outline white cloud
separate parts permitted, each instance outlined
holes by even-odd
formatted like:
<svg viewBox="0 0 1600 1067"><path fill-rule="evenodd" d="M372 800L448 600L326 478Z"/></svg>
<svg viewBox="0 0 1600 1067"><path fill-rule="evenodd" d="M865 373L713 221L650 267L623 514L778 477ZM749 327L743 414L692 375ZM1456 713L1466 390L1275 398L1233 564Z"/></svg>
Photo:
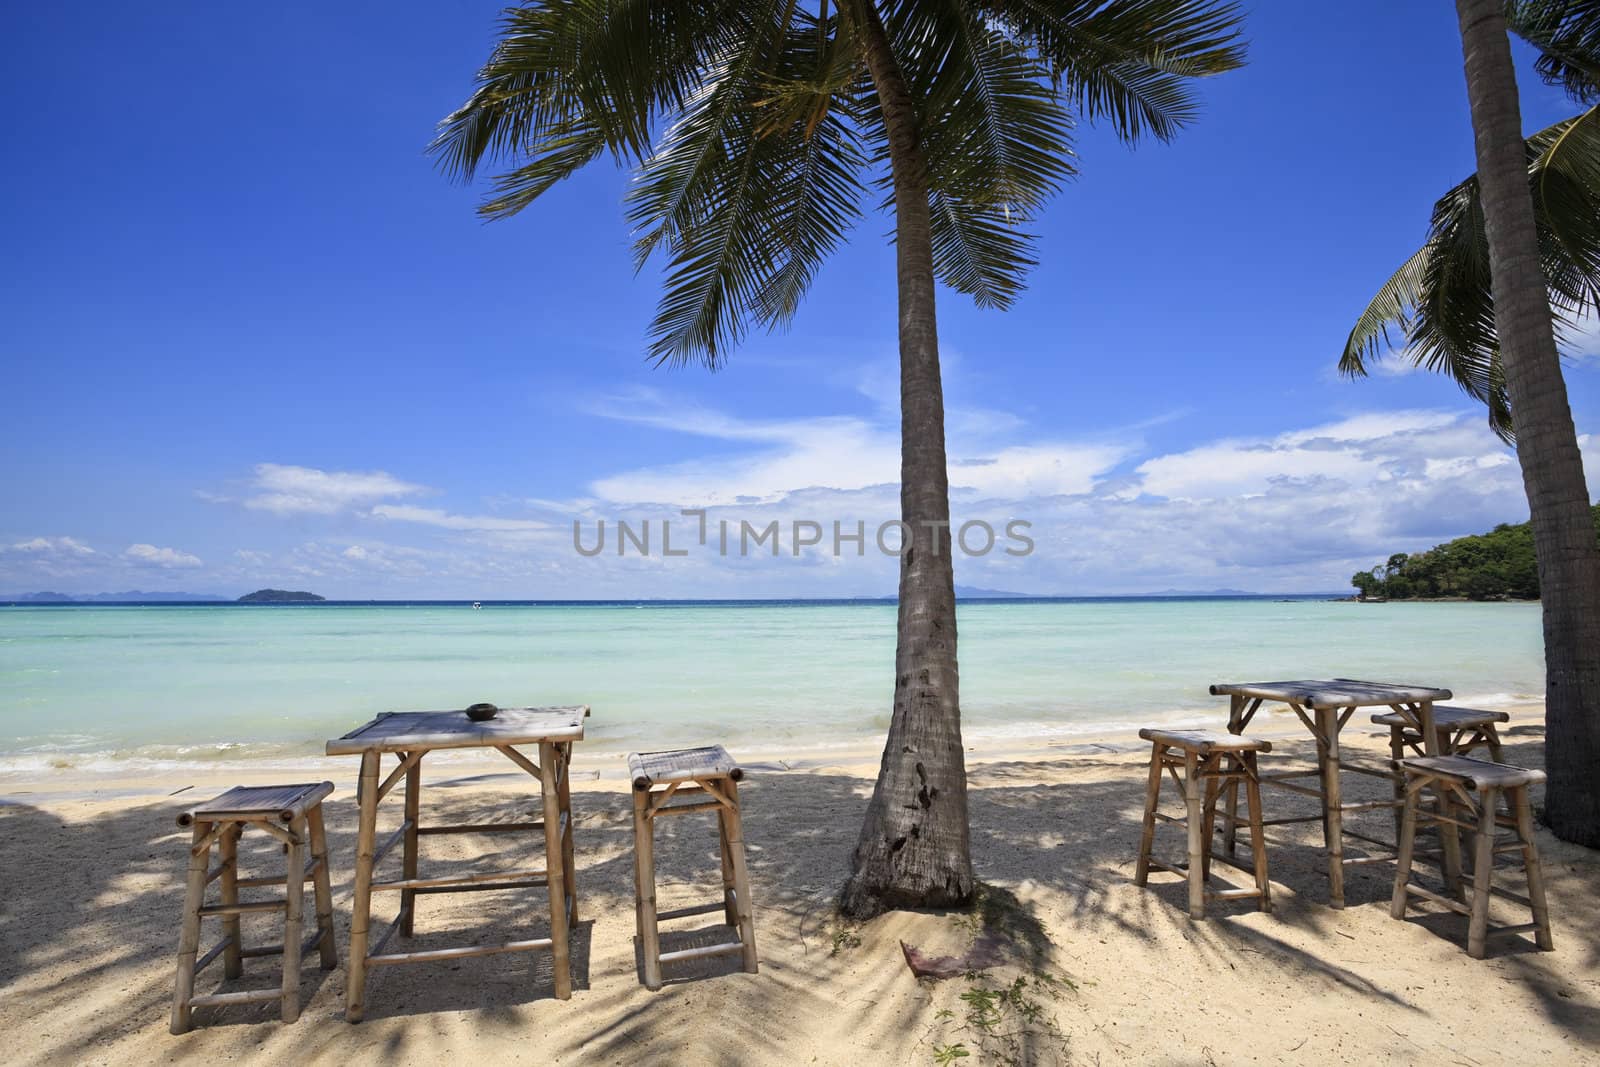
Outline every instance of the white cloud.
<svg viewBox="0 0 1600 1067"><path fill-rule="evenodd" d="M145 543L135 543L122 552L122 558L131 563L168 569L179 568L194 568L203 566L203 561L196 556L170 547L159 547Z"/></svg>
<svg viewBox="0 0 1600 1067"><path fill-rule="evenodd" d="M539 531L549 529L551 524L534 520L487 516L456 515L441 510L405 505L382 504L371 508L371 516L380 519L421 524L450 530L510 532L517 531Z"/></svg>
<svg viewBox="0 0 1600 1067"><path fill-rule="evenodd" d="M95 550L77 539L65 536L57 537L44 537L40 536L8 545L9 551L23 554L64 558L83 558L96 555Z"/></svg>
<svg viewBox="0 0 1600 1067"><path fill-rule="evenodd" d="M744 419L700 407L676 405L655 390L638 390L592 409L603 417L756 448L754 452L642 468L601 478L590 487L592 494L612 504L649 502L687 507L712 507L740 503L774 503L795 492L813 488L853 491L900 482L899 428L859 417L837 416L774 420ZM982 409L952 411L949 457L952 489L967 489L985 496L1083 494L1130 453L1127 445L1042 442L988 448L993 438L1015 435L1021 421L1009 414Z"/></svg>
<svg viewBox="0 0 1600 1067"><path fill-rule="evenodd" d="M1345 587L1349 575L1398 550L1410 551L1527 516L1516 459L1488 429L1476 409L1379 412L1332 420L1277 434L1212 441L1147 458L1126 475L1116 471L1136 454L1133 445L1014 444L951 466L954 520L985 519L998 531L1012 518L1029 520L1038 548L1025 559L1001 554L957 560L959 583L1037 593L1094 594L1228 587L1265 591L1332 591ZM892 485L876 484L851 489L818 485L738 498L727 492L710 500L709 525L781 522L784 547L776 560L768 553L662 561L653 571L607 552L568 574L565 595L881 595L894 589L894 560L812 550L794 559L786 540L792 519L875 523L897 516L897 495ZM583 511L587 544L596 514L638 520L674 518L674 544L682 547L692 525L651 495ZM646 492L681 477L683 464L628 474ZM1586 437L1582 444L1592 470L1600 471L1600 445ZM754 437L752 425L697 422ZM571 546L552 542L540 548L571 559ZM736 472L743 456L716 461Z"/></svg>
<svg viewBox="0 0 1600 1067"><path fill-rule="evenodd" d="M491 494L475 509L428 508L403 499L426 490L391 475L262 465L251 486L258 509L288 514L338 512L385 536L238 552L221 567L199 571L207 580L244 587L299 581L332 596L710 597L887 595L894 590L897 561L872 549L872 530L898 515L899 438L896 413L888 409L800 418L740 417L644 389L608 400L595 411L605 418L683 435L702 455L606 473L565 501ZM1255 436L1197 439L1190 446L1154 453L1141 441L1145 426L1128 426L1077 441L1031 433L1020 417L976 408L950 413L950 479L954 522L983 519L999 531L1012 519L1029 520L1037 547L1031 556L958 557L960 584L1037 593L1091 594L1227 587L1263 591L1329 591L1344 588L1350 574L1388 556L1527 516L1515 456L1487 430L1481 409L1406 410L1304 420L1307 425ZM36 538L0 545L0 580L23 589L41 577L132 564L198 568L189 553L143 545L109 558L70 538ZM792 554L792 523L867 524L867 553L835 556L827 543ZM652 523L651 556L615 551L616 521L638 528ZM594 558L579 556L572 543L572 520L581 518L586 544L601 517L608 523L606 550ZM758 530L779 522L781 552L760 545L741 558L737 546L742 522ZM702 547L681 508L706 508L712 543ZM661 523L669 519L674 549L691 548L688 558L661 557ZM1600 441L1581 440L1591 471L1600 472ZM730 555L715 550L719 522L730 524Z"/></svg>
<svg viewBox="0 0 1600 1067"><path fill-rule="evenodd" d="M796 429L784 446L748 458L699 460L620 473L594 481L589 490L607 502L653 502L693 507L733 503L743 500L775 500L797 489L819 486L849 490L898 480L899 462L897 450L865 426L850 420L822 420Z"/></svg>
<svg viewBox="0 0 1600 1067"><path fill-rule="evenodd" d="M1270 591L1335 590L1374 559L1526 517L1526 506L1514 456L1487 428L1481 411L1424 409L1355 414L1273 434L1202 441L1189 448L1152 455L1142 449L1136 426L1123 429L1119 439L1073 442L1026 439L1006 417L974 417L978 433L950 445L950 481L955 522L982 518L999 530L1013 517L1032 521L1039 549L1026 559L997 554L958 562L959 582L1039 593L1143 592L1171 588L1230 587ZM779 420L746 419L674 402L648 390L617 399L596 410L607 417L707 438L725 445L708 458L644 467L601 478L591 488L595 498L571 502L568 515L583 515L589 539L597 516L659 522L680 507L708 507L708 521L749 522L758 529L776 518L786 533L793 519L876 523L897 517L898 435L880 421L851 415ZM893 589L894 562L811 550L794 559L786 543L779 557L669 561L653 570L617 559L612 549L580 565L566 596L606 581L610 595L754 595L754 591L819 595L886 593ZM571 545L563 535L524 548L572 558ZM688 520L679 519L673 535L677 547Z"/></svg>
<svg viewBox="0 0 1600 1067"><path fill-rule="evenodd" d="M990 456L953 460L950 465L951 490L970 489L984 496L1006 499L1082 494L1090 492L1101 478L1129 455L1129 448L1113 446L1081 446L1045 444L1004 448Z"/></svg>
<svg viewBox="0 0 1600 1067"><path fill-rule="evenodd" d="M329 471L298 466L263 463L255 466L250 495L243 500L245 507L281 515L302 514L334 514L348 509L368 506L381 500L427 492L426 487L404 481L386 472Z"/></svg>
<svg viewBox="0 0 1600 1067"><path fill-rule="evenodd" d="M712 506L747 500L774 500L796 490L817 486L848 490L899 480L898 440L864 420L845 416L763 422L742 420L712 412L698 411L671 417L637 413L614 413L611 417L759 447L755 454L712 458L644 468L602 478L594 482L589 491L606 502L650 502L691 507Z"/></svg>
<svg viewBox="0 0 1600 1067"><path fill-rule="evenodd" d="M1427 447L1438 447L1442 430L1459 428L1462 417L1458 412L1402 411L1367 414L1267 438L1227 439L1147 460L1137 467L1137 490L1153 495L1185 500L1260 495L1275 485L1332 481L1366 483L1392 477L1397 443L1427 441ZM1466 446L1474 456L1499 447L1486 433L1472 435Z"/></svg>

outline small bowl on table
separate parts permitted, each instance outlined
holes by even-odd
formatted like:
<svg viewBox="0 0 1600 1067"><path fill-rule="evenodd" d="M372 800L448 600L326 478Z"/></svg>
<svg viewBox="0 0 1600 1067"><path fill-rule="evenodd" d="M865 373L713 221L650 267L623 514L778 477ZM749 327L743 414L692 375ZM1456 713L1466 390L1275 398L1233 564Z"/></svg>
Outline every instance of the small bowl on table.
<svg viewBox="0 0 1600 1067"><path fill-rule="evenodd" d="M476 703L466 708L465 713L469 719L475 722L484 722L494 719L500 709L492 703Z"/></svg>

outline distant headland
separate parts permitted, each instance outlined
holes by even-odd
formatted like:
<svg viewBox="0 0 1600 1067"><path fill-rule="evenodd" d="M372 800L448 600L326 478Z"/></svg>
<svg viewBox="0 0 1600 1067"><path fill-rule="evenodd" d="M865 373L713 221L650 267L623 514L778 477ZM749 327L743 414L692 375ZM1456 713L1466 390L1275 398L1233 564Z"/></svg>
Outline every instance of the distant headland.
<svg viewBox="0 0 1600 1067"><path fill-rule="evenodd" d="M219 594L199 594L184 592L131 590L122 592L110 592L90 594L67 594L49 591L0 595L0 603L32 605L71 604L185 603L212 603L231 602L229 597Z"/></svg>
<svg viewBox="0 0 1600 1067"><path fill-rule="evenodd" d="M1531 523L1517 524L1501 524L1486 533L1461 537L1416 554L1394 553L1380 566L1354 574L1350 582L1358 591L1357 600L1372 602L1395 600L1537 600L1541 595ZM1597 535L1600 539L1600 503L1592 508Z"/></svg>
<svg viewBox="0 0 1600 1067"><path fill-rule="evenodd" d="M327 598L310 592L302 591L289 591L269 588L260 590L238 597L238 603L302 603L323 602Z"/></svg>

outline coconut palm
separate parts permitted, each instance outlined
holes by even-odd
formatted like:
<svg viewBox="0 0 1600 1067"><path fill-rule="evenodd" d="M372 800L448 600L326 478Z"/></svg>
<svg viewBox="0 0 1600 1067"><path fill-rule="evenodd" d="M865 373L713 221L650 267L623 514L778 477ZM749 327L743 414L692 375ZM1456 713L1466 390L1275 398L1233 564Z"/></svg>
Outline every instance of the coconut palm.
<svg viewBox="0 0 1600 1067"><path fill-rule="evenodd" d="M1382 287L1349 334L1340 367L1355 377L1390 349L1393 328L1405 344L1403 358L1448 375L1488 406L1490 425L1509 441L1515 432L1534 532L1543 605L1547 685L1547 821L1562 838L1600 847L1600 781L1592 771L1600 754L1600 556L1595 549L1587 486L1559 363L1558 341L1569 324L1600 308L1600 0L1478 0L1458 3L1480 169L1435 204L1427 241ZM1507 28L1540 49L1536 70L1548 83L1562 86L1584 110L1523 140Z"/></svg>
<svg viewBox="0 0 1600 1067"><path fill-rule="evenodd" d="M1517 88L1502 0L1456 0L1474 132L1491 289L1494 329L1529 507L1539 572L1546 657L1546 705L1547 821L1558 837L1600 847L1600 782L1593 771L1600 759L1600 565L1583 466L1560 364L1533 196L1530 191ZM1569 42L1593 46L1600 35L1593 3L1560 4L1561 11L1548 24L1554 31L1570 27ZM1546 58L1562 65L1594 92L1593 68L1583 72L1570 62L1572 53L1546 49Z"/></svg>
<svg viewBox="0 0 1600 1067"><path fill-rule="evenodd" d="M901 558L893 713L881 769L841 903L851 914L869 915L890 907L962 904L973 892L960 721L943 403L935 315L936 280L995 309L1013 303L1034 260L1027 225L1050 195L1076 171L1070 141L1075 117L1104 121L1125 140L1168 139L1197 116L1190 80L1237 67L1243 60L1236 9L1216 0L820 0L807 7L770 0L531 0L509 11L472 97L444 121L433 147L448 172L469 179L488 161L505 164L480 212L493 219L516 214L561 179L604 155L635 171L626 206L640 267L658 251L666 260L664 287L648 350L656 362L720 365L749 329L789 324L810 284L863 212L863 197L894 213L902 414L901 516L912 542Z"/></svg>
<svg viewBox="0 0 1600 1067"><path fill-rule="evenodd" d="M1352 328L1339 364L1342 372L1352 377L1366 376L1371 363L1395 352L1415 365L1450 376L1467 392L1487 405L1490 424L1505 439L1512 440L1512 421L1495 330L1488 240L1478 176L1474 173L1435 202L1426 242L1382 286ZM1572 324L1600 307L1600 0L1526 0L1507 6L1508 27L1541 50L1536 69L1548 83L1562 86L1584 110L1531 136L1525 146L1528 181L1533 201L1540 260L1559 341Z"/></svg>

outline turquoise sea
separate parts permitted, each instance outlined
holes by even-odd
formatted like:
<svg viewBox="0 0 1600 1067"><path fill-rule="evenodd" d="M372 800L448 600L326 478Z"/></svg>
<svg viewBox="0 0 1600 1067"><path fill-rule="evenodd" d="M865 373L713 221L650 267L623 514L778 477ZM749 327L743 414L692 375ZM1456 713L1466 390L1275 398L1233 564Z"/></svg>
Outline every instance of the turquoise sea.
<svg viewBox="0 0 1600 1067"><path fill-rule="evenodd" d="M891 692L895 607L889 603L750 603L501 605L101 606L0 608L0 771L196 760L300 759L320 752L322 743L382 711L451 708L486 699L503 705L587 703L593 707L588 746L610 751L712 740L805 758L832 747L876 746L886 727ZM1450 686L1461 703L1494 704L1543 699L1541 637L1538 605L1449 603L1367 605L1318 599L1171 599L963 602L958 614L965 737L975 747L1038 735L1069 737L1162 718L1215 718L1225 707L1205 689L1213 681L1318 676L1362 677Z"/></svg>

